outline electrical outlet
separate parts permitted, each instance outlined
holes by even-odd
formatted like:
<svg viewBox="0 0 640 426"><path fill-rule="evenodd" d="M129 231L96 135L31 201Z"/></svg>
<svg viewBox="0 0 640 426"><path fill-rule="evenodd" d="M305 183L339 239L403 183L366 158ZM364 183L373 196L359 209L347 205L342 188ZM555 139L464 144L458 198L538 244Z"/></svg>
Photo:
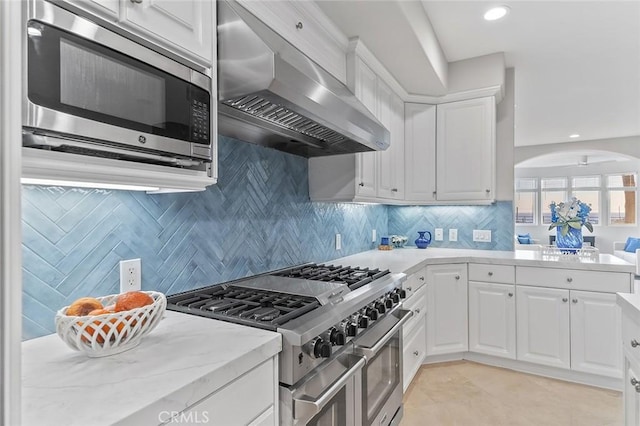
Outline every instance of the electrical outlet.
<svg viewBox="0 0 640 426"><path fill-rule="evenodd" d="M141 258L133 259L120 261L120 292L123 293L130 291L137 291L141 290Z"/></svg>
<svg viewBox="0 0 640 426"><path fill-rule="evenodd" d="M449 241L450 241L454 242L458 240L458 234L457 229L449 229Z"/></svg>
<svg viewBox="0 0 640 426"><path fill-rule="evenodd" d="M491 230L473 230L473 241L476 242L491 242Z"/></svg>
<svg viewBox="0 0 640 426"><path fill-rule="evenodd" d="M376 229L373 229L372 232L372 242L376 242L377 240Z"/></svg>
<svg viewBox="0 0 640 426"><path fill-rule="evenodd" d="M435 231L435 241L443 241L443 228L436 228Z"/></svg>
<svg viewBox="0 0 640 426"><path fill-rule="evenodd" d="M337 233L336 235L335 233L335 246L336 250L341 250L341 234Z"/></svg>

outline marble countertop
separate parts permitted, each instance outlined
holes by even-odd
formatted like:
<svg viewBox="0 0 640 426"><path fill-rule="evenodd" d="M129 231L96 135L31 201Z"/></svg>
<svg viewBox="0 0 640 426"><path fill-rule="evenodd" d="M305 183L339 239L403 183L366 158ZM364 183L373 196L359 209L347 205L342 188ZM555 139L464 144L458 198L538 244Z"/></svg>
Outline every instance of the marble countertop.
<svg viewBox="0 0 640 426"><path fill-rule="evenodd" d="M412 274L427 265L434 264L457 263L475 263L546 267L613 272L635 273L635 265L629 263L618 257L608 254L599 254L599 261L567 261L547 260L539 252L530 250L502 251L434 248L420 249L413 247L406 247L387 251L383 250L372 250L336 259L330 263L387 269L393 272L401 272Z"/></svg>
<svg viewBox="0 0 640 426"><path fill-rule="evenodd" d="M636 323L640 323L640 293L617 293L617 303L626 314L632 318L633 318Z"/></svg>
<svg viewBox="0 0 640 426"><path fill-rule="evenodd" d="M151 333L144 337L137 348L115 355L98 358L90 358L67 347L56 334L22 342L22 425L85 425L110 424L137 425L158 424L161 412L183 410L281 351L281 337L278 333L170 311L166 311L165 316Z"/></svg>

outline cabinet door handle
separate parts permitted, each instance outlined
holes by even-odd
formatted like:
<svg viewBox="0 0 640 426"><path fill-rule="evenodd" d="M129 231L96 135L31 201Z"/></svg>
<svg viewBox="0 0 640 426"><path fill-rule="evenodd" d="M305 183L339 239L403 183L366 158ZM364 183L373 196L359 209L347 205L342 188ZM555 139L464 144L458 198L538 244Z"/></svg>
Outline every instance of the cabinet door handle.
<svg viewBox="0 0 640 426"><path fill-rule="evenodd" d="M491 192L490 189L486 189L485 192L488 194Z"/></svg>
<svg viewBox="0 0 640 426"><path fill-rule="evenodd" d="M131 0L132 3L138 3L136 4L142 3L142 0Z"/></svg>
<svg viewBox="0 0 640 426"><path fill-rule="evenodd" d="M570 277L569 277L565 280L569 283L570 283L574 280Z"/></svg>
<svg viewBox="0 0 640 426"><path fill-rule="evenodd" d="M425 281L425 280L424 276L420 276L419 279L421 281Z"/></svg>
<svg viewBox="0 0 640 426"><path fill-rule="evenodd" d="M421 310L419 309L421 308L416 308L415 311L416 314L419 314Z"/></svg>
<svg viewBox="0 0 640 426"><path fill-rule="evenodd" d="M296 29L298 29L299 30L303 28L303 24L302 22L298 22L296 25Z"/></svg>
<svg viewBox="0 0 640 426"><path fill-rule="evenodd" d="M636 339L632 339L630 343L633 348L635 348L640 345L640 344Z"/></svg>
<svg viewBox="0 0 640 426"><path fill-rule="evenodd" d="M513 297L513 293L511 292L509 292L508 295L509 297Z"/></svg>
<svg viewBox="0 0 640 426"><path fill-rule="evenodd" d="M460 280L461 276L460 278L460 275L456 275L455 278L456 280Z"/></svg>
<svg viewBox="0 0 640 426"><path fill-rule="evenodd" d="M578 303L578 299L574 299L576 298L572 299L572 303L577 304Z"/></svg>
<svg viewBox="0 0 640 426"><path fill-rule="evenodd" d="M436 197L437 193L438 192L434 191L432 193L433 197Z"/></svg>
<svg viewBox="0 0 640 426"><path fill-rule="evenodd" d="M568 298L562 298L562 300L564 303L568 302Z"/></svg>
<svg viewBox="0 0 640 426"><path fill-rule="evenodd" d="M364 183L362 182L361 181L358 185L361 187L364 187Z"/></svg>
<svg viewBox="0 0 640 426"><path fill-rule="evenodd" d="M493 276L493 272L491 271L489 271L488 274L488 276L491 276L489 277Z"/></svg>
<svg viewBox="0 0 640 426"><path fill-rule="evenodd" d="M412 287L407 287L406 290L410 292L412 291Z"/></svg>
<svg viewBox="0 0 640 426"><path fill-rule="evenodd" d="M398 189L397 188L393 188L392 187L391 192L398 192Z"/></svg>
<svg viewBox="0 0 640 426"><path fill-rule="evenodd" d="M417 355L418 357L419 353L418 351L414 351L413 353L416 357Z"/></svg>
<svg viewBox="0 0 640 426"><path fill-rule="evenodd" d="M636 392L639 393L640 393L640 382L636 379L632 377L630 381L630 382L634 387Z"/></svg>

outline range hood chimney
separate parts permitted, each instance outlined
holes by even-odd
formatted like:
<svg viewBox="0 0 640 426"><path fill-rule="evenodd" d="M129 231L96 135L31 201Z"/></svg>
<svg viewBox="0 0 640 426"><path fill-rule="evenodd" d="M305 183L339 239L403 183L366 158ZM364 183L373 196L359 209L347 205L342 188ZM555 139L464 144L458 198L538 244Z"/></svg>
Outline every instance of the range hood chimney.
<svg viewBox="0 0 640 426"><path fill-rule="evenodd" d="M347 87L234 1L218 1L218 130L220 134L273 148L305 157L313 157L380 150L386 149L390 142L390 134L356 98Z"/></svg>

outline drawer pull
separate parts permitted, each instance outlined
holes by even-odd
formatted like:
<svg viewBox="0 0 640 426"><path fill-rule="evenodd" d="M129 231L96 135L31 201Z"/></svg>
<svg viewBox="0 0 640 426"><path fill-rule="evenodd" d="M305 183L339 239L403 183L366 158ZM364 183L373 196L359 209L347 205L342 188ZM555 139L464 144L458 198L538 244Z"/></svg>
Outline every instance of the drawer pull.
<svg viewBox="0 0 640 426"><path fill-rule="evenodd" d="M488 276L491 276L489 277L493 276L493 272L489 271L488 274Z"/></svg>
<svg viewBox="0 0 640 426"><path fill-rule="evenodd" d="M631 344L632 347L635 348L640 345L636 339L632 339L630 344Z"/></svg>
<svg viewBox="0 0 640 426"><path fill-rule="evenodd" d="M303 24L302 22L298 22L296 25L296 29L298 29L299 30L303 28Z"/></svg>
<svg viewBox="0 0 640 426"><path fill-rule="evenodd" d="M568 302L568 298L562 298L562 300L564 303Z"/></svg>
<svg viewBox="0 0 640 426"><path fill-rule="evenodd" d="M456 280L460 280L461 276L460 278L460 275L456 275L455 278Z"/></svg>
<svg viewBox="0 0 640 426"><path fill-rule="evenodd" d="M425 280L424 276L420 276L419 279L421 281L425 281Z"/></svg>
<svg viewBox="0 0 640 426"><path fill-rule="evenodd" d="M358 185L361 187L364 187L364 183L362 182L361 181Z"/></svg>
<svg viewBox="0 0 640 426"><path fill-rule="evenodd" d="M419 353L418 351L414 351L413 353L416 357L417 355L418 357Z"/></svg>
<svg viewBox="0 0 640 426"><path fill-rule="evenodd" d="M570 277L569 277L565 280L569 283L570 283L574 280Z"/></svg>
<svg viewBox="0 0 640 426"><path fill-rule="evenodd" d="M416 314L419 314L421 310L420 308L416 308L415 311Z"/></svg>
<svg viewBox="0 0 640 426"><path fill-rule="evenodd" d="M508 295L509 297L513 297L513 293L511 292L509 292Z"/></svg>
<svg viewBox="0 0 640 426"><path fill-rule="evenodd" d="M412 291L412 287L407 287L406 290L410 292Z"/></svg>
<svg viewBox="0 0 640 426"><path fill-rule="evenodd" d="M639 393L640 393L640 382L636 379L632 377L630 381L630 382L634 387L636 392Z"/></svg>
<svg viewBox="0 0 640 426"><path fill-rule="evenodd" d="M572 303L577 304L578 303L578 299L574 299L576 298L572 299Z"/></svg>

